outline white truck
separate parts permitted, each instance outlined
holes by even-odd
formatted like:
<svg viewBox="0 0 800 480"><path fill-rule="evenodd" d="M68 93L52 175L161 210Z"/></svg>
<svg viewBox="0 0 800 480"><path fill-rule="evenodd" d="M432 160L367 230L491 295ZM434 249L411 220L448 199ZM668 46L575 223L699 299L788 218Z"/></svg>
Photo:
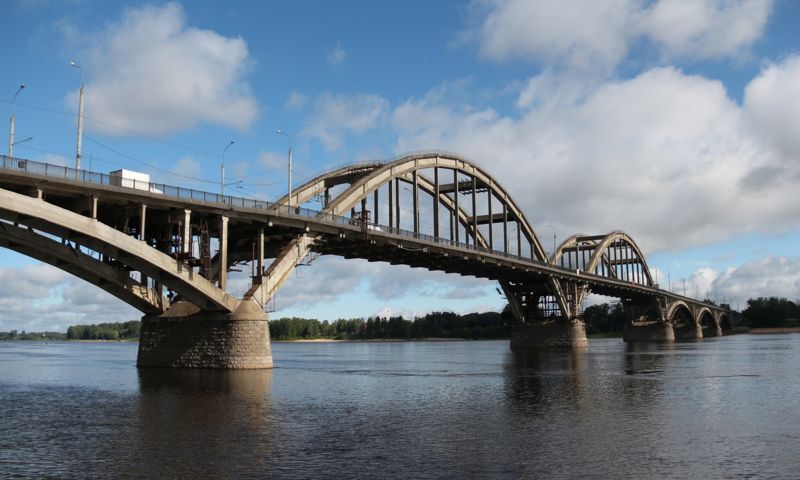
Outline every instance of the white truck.
<svg viewBox="0 0 800 480"><path fill-rule="evenodd" d="M148 191L155 193L164 193L150 184L150 176L149 174L123 169L109 172L110 182L111 185Z"/></svg>

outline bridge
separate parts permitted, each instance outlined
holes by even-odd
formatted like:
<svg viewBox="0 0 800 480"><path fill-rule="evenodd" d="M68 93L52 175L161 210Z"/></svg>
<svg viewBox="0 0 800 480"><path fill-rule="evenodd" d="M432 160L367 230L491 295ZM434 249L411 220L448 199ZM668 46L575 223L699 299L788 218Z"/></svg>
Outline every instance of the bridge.
<svg viewBox="0 0 800 480"><path fill-rule="evenodd" d="M549 257L525 215L506 190L484 170L456 154L424 151L385 162L355 164L327 171L274 202L218 194L4 156L0 157L0 245L68 272L107 291L144 313L137 364L141 367L271 368L272 360L266 310L271 299L296 266L322 254L384 262L497 280L514 316L511 349L587 346L582 306L589 292L619 298L626 314L625 341L668 341L721 335L731 328L732 312L725 308L665 290L655 283L642 252L632 237L621 231L598 235L574 235L563 242ZM229 271L250 267L250 286L240 299L227 292ZM322 201L320 210L303 208L313 200Z"/></svg>

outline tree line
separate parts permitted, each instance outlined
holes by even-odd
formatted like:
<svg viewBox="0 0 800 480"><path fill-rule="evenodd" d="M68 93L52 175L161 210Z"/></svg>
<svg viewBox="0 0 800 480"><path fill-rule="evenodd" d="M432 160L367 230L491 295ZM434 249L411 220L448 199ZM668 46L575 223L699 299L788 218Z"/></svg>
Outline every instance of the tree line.
<svg viewBox="0 0 800 480"><path fill-rule="evenodd" d="M309 339L320 338L365 340L372 339L462 338L484 339L507 338L510 334L510 326L506 317L497 312L474 313L463 315L450 312L434 312L412 320L407 320L400 316L388 317L371 317L367 319L340 319L333 321L298 318L282 318L270 321L270 337L277 340Z"/></svg>
<svg viewBox="0 0 800 480"><path fill-rule="evenodd" d="M407 339L430 338L461 338L484 339L507 338L510 334L513 317L507 305L503 312L489 312L461 315L450 312L434 312L412 320L407 320L399 316L344 319L331 321L299 318L283 318L270 321L270 334L273 339L282 340L323 338L338 339ZM60 332L30 332L13 330L0 333L0 340L139 340L142 322L135 320L125 322L70 326L65 334ZM754 328L783 327L800 327L800 303L777 297L760 297L747 300L747 307L742 313L743 325ZM625 316L621 303L606 304L588 306L584 311L583 317L588 335L618 335L624 330Z"/></svg>
<svg viewBox="0 0 800 480"><path fill-rule="evenodd" d="M771 297L761 297L754 299L747 300L747 307L742 313L746 324L753 328L784 327L793 327L800 326L800 301L793 302L785 298Z"/></svg>
<svg viewBox="0 0 800 480"><path fill-rule="evenodd" d="M66 334L66 338L70 340L138 340L140 336L141 326L141 322L136 320L120 323L105 323L89 325L75 325L68 328Z"/></svg>

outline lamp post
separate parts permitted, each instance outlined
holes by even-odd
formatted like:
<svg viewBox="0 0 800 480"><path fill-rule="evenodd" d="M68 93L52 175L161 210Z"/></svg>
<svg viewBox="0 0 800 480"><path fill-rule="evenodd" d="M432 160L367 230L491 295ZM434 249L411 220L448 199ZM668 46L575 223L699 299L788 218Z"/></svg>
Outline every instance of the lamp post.
<svg viewBox="0 0 800 480"><path fill-rule="evenodd" d="M26 86L23 82L19 87L12 99L11 110L10 122L9 141L9 157L13 157L14 135L15 120L14 113L14 107L17 96Z"/></svg>
<svg viewBox="0 0 800 480"><path fill-rule="evenodd" d="M276 134L287 136L286 137L289 143L288 156L288 189L287 206L291 208L292 196L292 147L291 138L289 134L279 129L276 130Z"/></svg>
<svg viewBox="0 0 800 480"><path fill-rule="evenodd" d="M224 197L224 172L225 154L228 148L229 148L236 142L232 140L231 140L227 146L223 149L222 156L221 170L220 191L220 195Z"/></svg>
<svg viewBox="0 0 800 480"><path fill-rule="evenodd" d="M81 83L80 87L79 96L78 127L77 137L76 160L76 170L80 170L81 166L81 159L82 155L81 151L82 141L83 119L84 91L84 85L81 67L75 62L71 60L70 65L78 69L80 76Z"/></svg>
<svg viewBox="0 0 800 480"><path fill-rule="evenodd" d="M555 227L547 223L546 227L550 228L553 232L553 249L552 253L553 257L553 261L555 259L556 245L556 232Z"/></svg>

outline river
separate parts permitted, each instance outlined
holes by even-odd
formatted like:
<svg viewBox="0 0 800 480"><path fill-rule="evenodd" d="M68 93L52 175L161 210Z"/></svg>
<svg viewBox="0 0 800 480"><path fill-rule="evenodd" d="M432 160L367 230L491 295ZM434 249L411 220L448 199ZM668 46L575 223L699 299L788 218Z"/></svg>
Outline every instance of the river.
<svg viewBox="0 0 800 480"><path fill-rule="evenodd" d="M214 371L136 370L136 343L0 342L0 477L235 478L723 478L800 478L800 334L780 335L739 335L685 343L633 346L616 339L592 340L588 352L513 354L505 341L366 343L274 343L275 369L268 371Z"/></svg>

